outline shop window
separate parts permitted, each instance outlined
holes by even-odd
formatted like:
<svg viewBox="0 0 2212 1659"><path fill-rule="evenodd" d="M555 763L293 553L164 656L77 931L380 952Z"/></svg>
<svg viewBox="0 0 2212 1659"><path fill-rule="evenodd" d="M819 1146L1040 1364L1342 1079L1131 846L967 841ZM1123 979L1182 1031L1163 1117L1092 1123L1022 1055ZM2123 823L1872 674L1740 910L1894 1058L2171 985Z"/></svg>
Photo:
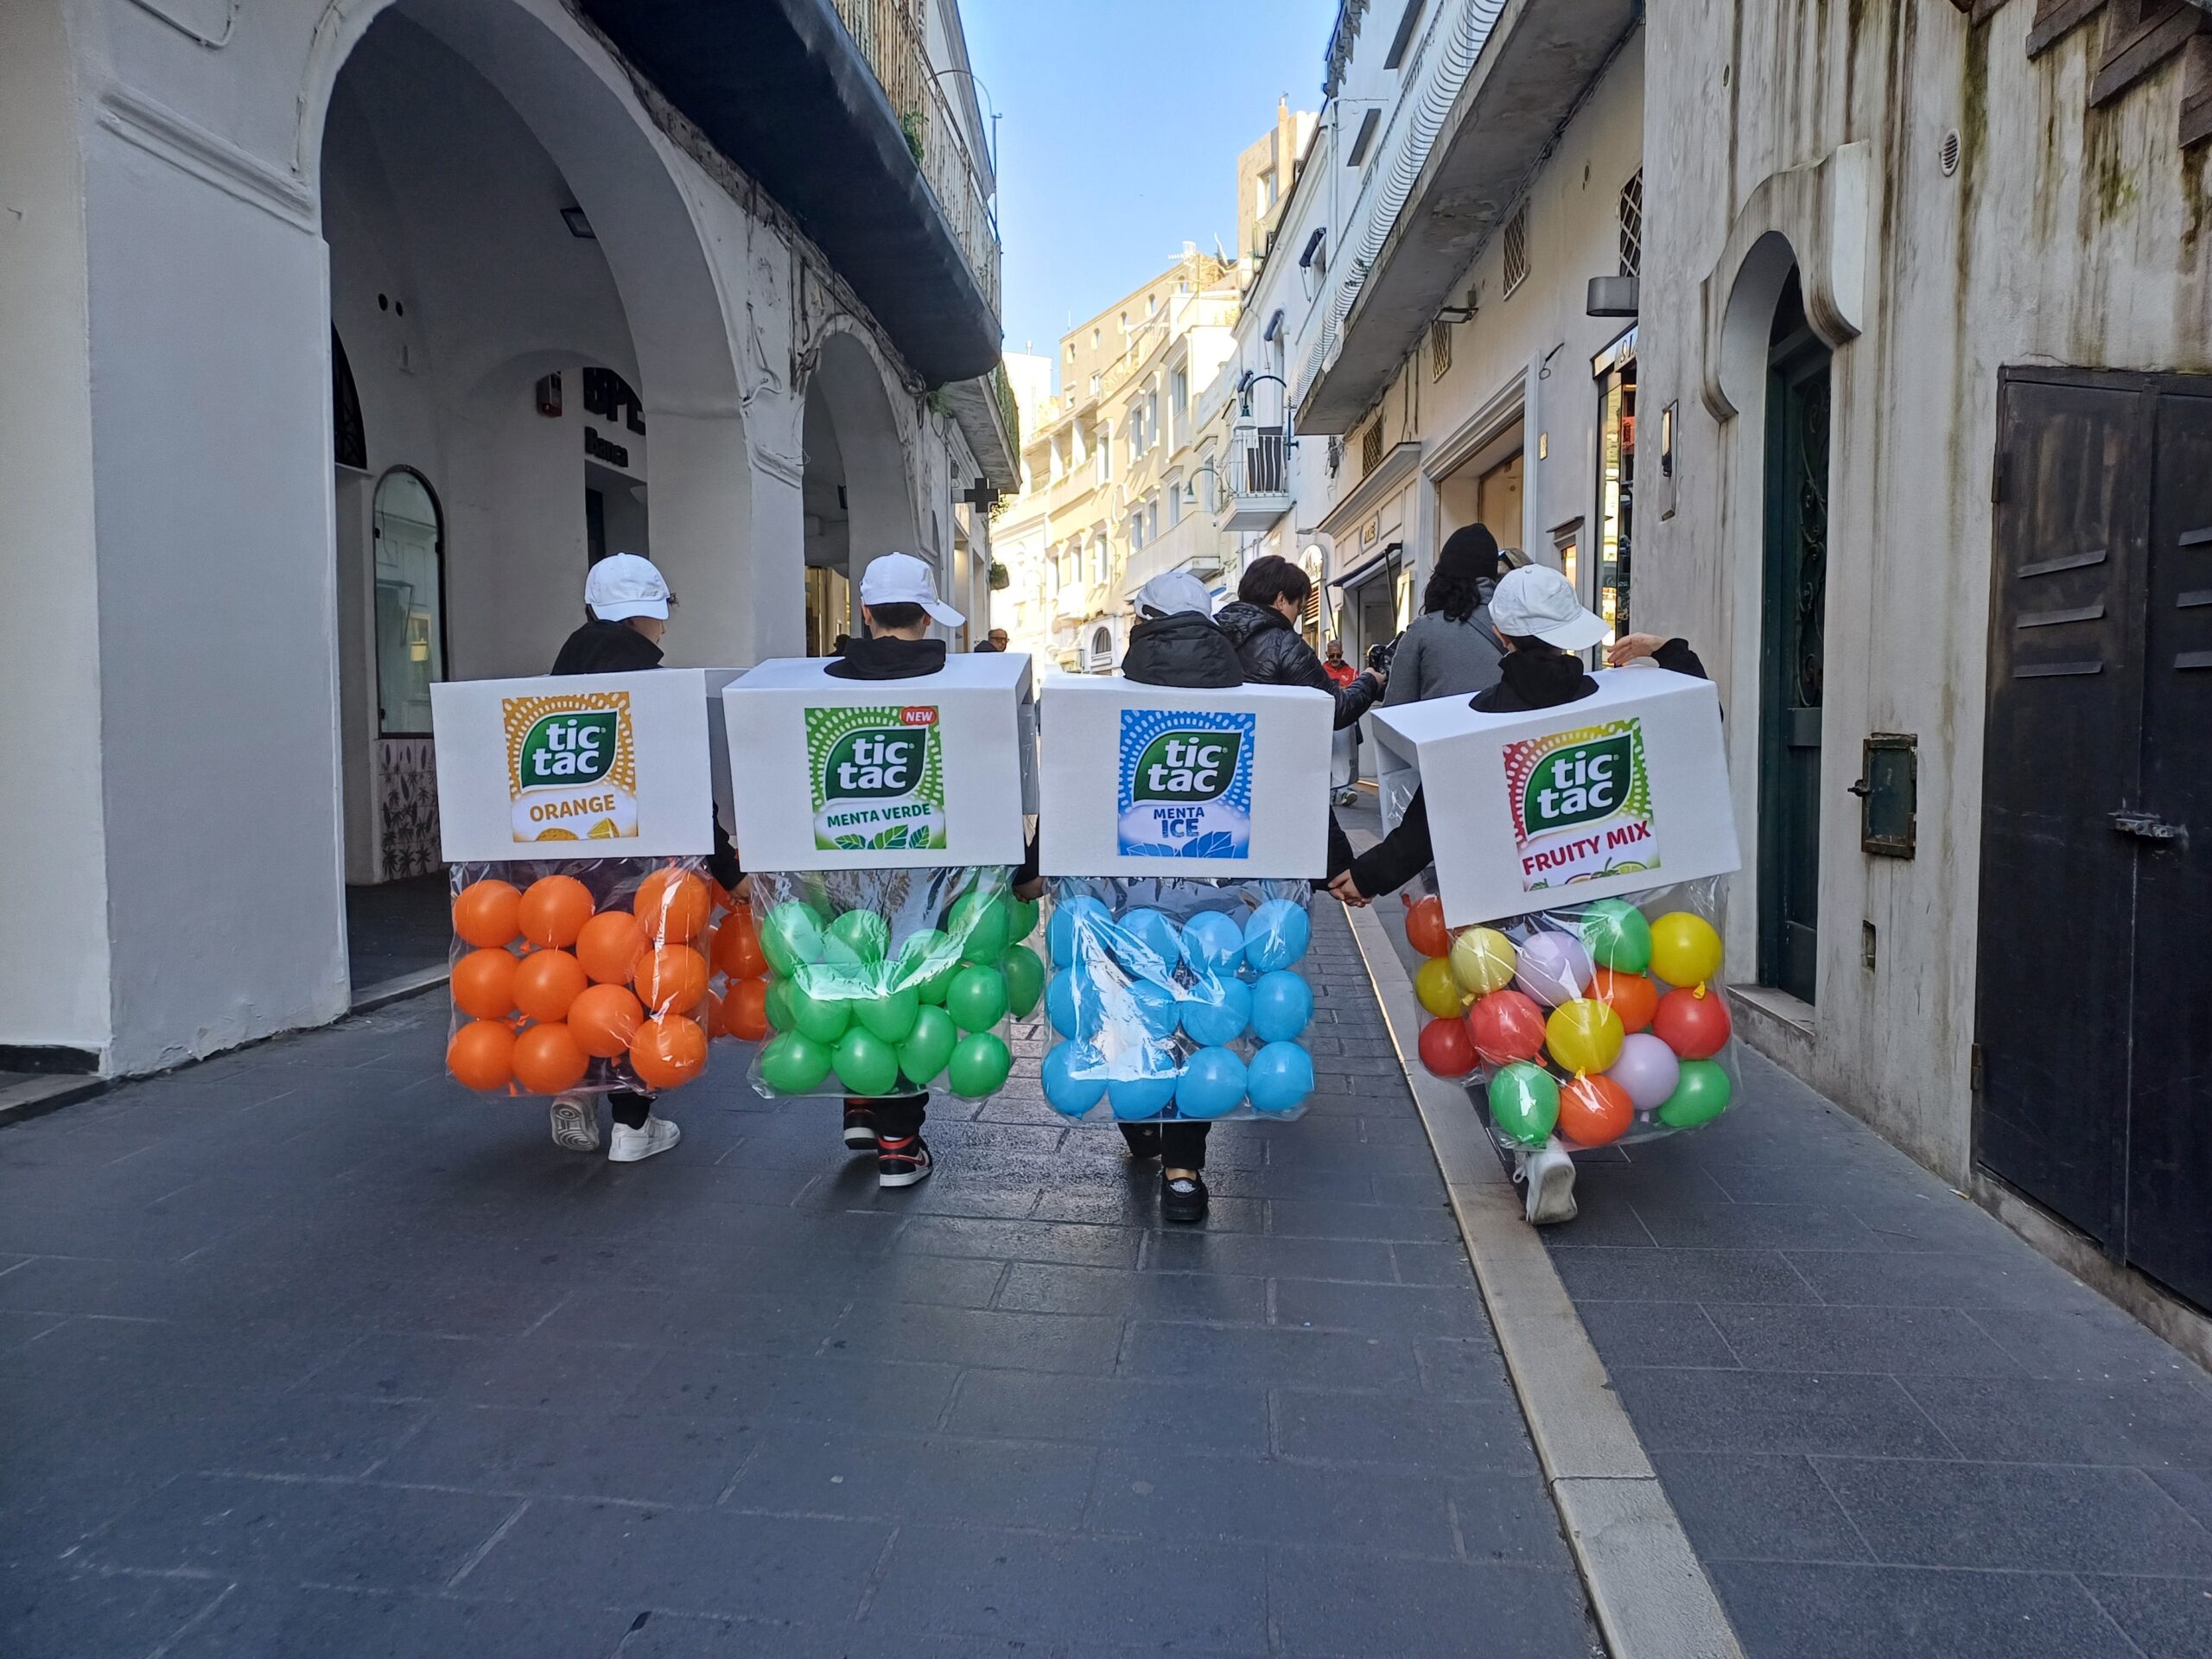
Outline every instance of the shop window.
<svg viewBox="0 0 2212 1659"><path fill-rule="evenodd" d="M1600 410L1594 609L1606 620L1612 635L1630 632L1630 576L1633 539L1637 429L1637 361L1632 353L1624 353L1599 379Z"/></svg>
<svg viewBox="0 0 2212 1659"><path fill-rule="evenodd" d="M445 678L443 618L442 517L435 498L420 475L404 468L388 473L378 486L373 504L375 624L380 736L429 736L432 730L429 686Z"/></svg>

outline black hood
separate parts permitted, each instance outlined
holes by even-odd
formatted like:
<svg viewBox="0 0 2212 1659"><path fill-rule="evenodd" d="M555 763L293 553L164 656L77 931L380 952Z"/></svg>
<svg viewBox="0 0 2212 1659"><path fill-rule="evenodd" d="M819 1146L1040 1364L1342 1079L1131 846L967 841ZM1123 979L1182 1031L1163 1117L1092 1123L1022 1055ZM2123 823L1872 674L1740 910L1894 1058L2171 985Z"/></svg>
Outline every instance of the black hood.
<svg viewBox="0 0 2212 1659"><path fill-rule="evenodd" d="M1235 645L1212 620L1195 611L1151 617L1133 626L1121 667L1125 677L1134 682L1173 687L1223 689L1243 683L1243 671Z"/></svg>
<svg viewBox="0 0 2212 1659"><path fill-rule="evenodd" d="M861 680L896 680L918 677L940 672L944 668L949 650L942 639L908 640L888 636L877 638L857 637L849 639L837 658L824 671L831 677Z"/></svg>
<svg viewBox="0 0 2212 1659"><path fill-rule="evenodd" d="M1500 681L1471 699L1471 706L1483 712L1525 712L1563 705L1594 695L1599 688L1578 656L1541 646L1510 651L1502 660Z"/></svg>
<svg viewBox="0 0 2212 1659"><path fill-rule="evenodd" d="M1291 624L1278 610L1239 600L1226 605L1213 620L1222 632L1241 651L1253 639L1269 631L1291 632Z"/></svg>
<svg viewBox="0 0 2212 1659"><path fill-rule="evenodd" d="M593 620L576 630L563 645L551 670L553 675L563 676L641 671L661 667L664 657L662 649L626 622Z"/></svg>

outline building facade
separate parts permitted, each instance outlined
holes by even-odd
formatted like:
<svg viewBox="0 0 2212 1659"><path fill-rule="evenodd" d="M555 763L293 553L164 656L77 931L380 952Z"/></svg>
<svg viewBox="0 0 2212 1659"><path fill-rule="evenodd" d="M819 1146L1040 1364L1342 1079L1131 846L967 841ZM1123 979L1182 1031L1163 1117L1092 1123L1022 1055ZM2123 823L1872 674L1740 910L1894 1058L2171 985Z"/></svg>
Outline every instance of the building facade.
<svg viewBox="0 0 2212 1659"><path fill-rule="evenodd" d="M922 554L972 617L985 614L990 496L1015 482L1011 405L998 378L997 246L988 157L952 0L777 1L733 22L718 7L524 1L23 0L0 13L0 361L16 393L0 410L0 478L15 500L8 566L21 575L0 652L8 722L14 798L0 837L16 885L0 916L0 1051L24 1064L142 1071L343 1013L349 1002L345 889L435 868L426 689L434 679L540 673L576 620L588 562L616 550L650 554L677 591L671 661L732 666L817 647L851 625L853 577L892 548Z"/></svg>

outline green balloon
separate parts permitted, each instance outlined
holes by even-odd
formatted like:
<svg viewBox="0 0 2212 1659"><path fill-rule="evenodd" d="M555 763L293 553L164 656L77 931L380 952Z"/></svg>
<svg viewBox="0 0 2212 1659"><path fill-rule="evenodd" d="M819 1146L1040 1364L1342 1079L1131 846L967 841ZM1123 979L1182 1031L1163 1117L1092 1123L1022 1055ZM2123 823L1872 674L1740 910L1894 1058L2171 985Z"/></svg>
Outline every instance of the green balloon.
<svg viewBox="0 0 2212 1659"><path fill-rule="evenodd" d="M830 1049L796 1032L786 1032L771 1039L760 1050L759 1058L761 1077L777 1092L788 1095L804 1095L818 1088L828 1076L832 1060Z"/></svg>
<svg viewBox="0 0 2212 1659"><path fill-rule="evenodd" d="M904 1043L913 1031L921 1007L918 991L911 987L861 1000L853 1005L853 1017L858 1025L889 1044Z"/></svg>
<svg viewBox="0 0 2212 1659"><path fill-rule="evenodd" d="M949 1084L954 1095L967 1100L977 1100L991 1095L1005 1084L1011 1067L1011 1057L1006 1044L994 1033L979 1031L964 1038L954 1051L950 1063Z"/></svg>
<svg viewBox="0 0 2212 1659"><path fill-rule="evenodd" d="M1036 951L1027 944L1012 944L998 968L1007 982L1010 1011L1018 1018L1027 1018L1033 1013L1042 997L1046 978L1045 968Z"/></svg>
<svg viewBox="0 0 2212 1659"><path fill-rule="evenodd" d="M888 951L890 928L882 916L873 910L857 908L845 912L829 925L825 940L825 959L873 964L882 961Z"/></svg>
<svg viewBox="0 0 2212 1659"><path fill-rule="evenodd" d="M899 946L890 982L893 988L913 987L925 1004L943 1004L950 983L961 968L958 947L950 937L935 928L918 930Z"/></svg>
<svg viewBox="0 0 2212 1659"><path fill-rule="evenodd" d="M1649 924L1639 908L1621 899L1596 900L1584 910L1580 928L1583 942L1597 964L1619 972L1641 975L1649 968L1652 956L1652 939Z"/></svg>
<svg viewBox="0 0 2212 1659"><path fill-rule="evenodd" d="M957 1031L950 1016L942 1007L925 1006L919 1008L913 1027L899 1054L899 1069L909 1082L919 1088L926 1087L944 1072L959 1039Z"/></svg>
<svg viewBox="0 0 2212 1659"><path fill-rule="evenodd" d="M946 992L945 1007L956 1024L965 1032L982 1032L995 1025L1006 1015L1008 1005L1007 980L995 967L969 966L960 970Z"/></svg>
<svg viewBox="0 0 2212 1659"><path fill-rule="evenodd" d="M765 1000L765 1010L769 1025L776 1032L788 1032L795 1029L795 1016L791 1003L792 984L789 979L778 976L768 977Z"/></svg>
<svg viewBox="0 0 2212 1659"><path fill-rule="evenodd" d="M1487 1093L1493 1124L1510 1139L1528 1147L1540 1147L1545 1145L1558 1121L1560 1096L1557 1081L1543 1068L1524 1061L1503 1066L1491 1079Z"/></svg>
<svg viewBox="0 0 2212 1659"><path fill-rule="evenodd" d="M1012 917L1012 939L1016 943L1025 940L1033 933L1040 919L1040 906L1038 900L1011 899L1007 901Z"/></svg>
<svg viewBox="0 0 2212 1659"><path fill-rule="evenodd" d="M1717 1118L1730 1106L1733 1087L1726 1069L1709 1058L1681 1061L1676 1090L1658 1109L1656 1116L1666 1127L1686 1129L1699 1127Z"/></svg>
<svg viewBox="0 0 2212 1659"><path fill-rule="evenodd" d="M984 965L995 963L1005 955L1013 940L1013 918L1007 904L998 894L977 892L966 894L953 904L948 915L948 930L960 944L962 960L972 964Z"/></svg>
<svg viewBox="0 0 2212 1659"><path fill-rule="evenodd" d="M763 951L778 974L789 978L801 966L819 961L823 954L824 942L819 917L808 905L797 901L786 901L773 909L759 928Z"/></svg>
<svg viewBox="0 0 2212 1659"><path fill-rule="evenodd" d="M834 1063L840 1083L849 1094L857 1096L876 1096L890 1093L896 1083L898 1072L898 1052L893 1044L860 1026L849 1030L836 1046Z"/></svg>
<svg viewBox="0 0 2212 1659"><path fill-rule="evenodd" d="M789 995L793 1029L815 1043L824 1045L835 1044L845 1034L851 1020L852 1003L839 997L818 995L794 984Z"/></svg>

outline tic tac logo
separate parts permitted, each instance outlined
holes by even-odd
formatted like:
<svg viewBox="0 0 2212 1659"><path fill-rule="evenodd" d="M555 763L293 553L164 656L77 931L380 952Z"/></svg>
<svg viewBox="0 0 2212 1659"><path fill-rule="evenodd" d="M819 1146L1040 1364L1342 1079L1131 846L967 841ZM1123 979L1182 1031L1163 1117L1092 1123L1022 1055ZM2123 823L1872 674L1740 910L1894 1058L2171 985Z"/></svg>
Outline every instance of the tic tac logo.
<svg viewBox="0 0 2212 1659"><path fill-rule="evenodd" d="M1158 802L1198 804L1220 799L1235 780L1243 747L1243 734L1235 731L1169 730L1153 738L1135 760L1130 798L1132 802Z"/></svg>
<svg viewBox="0 0 2212 1659"><path fill-rule="evenodd" d="M612 710L549 714L531 725L524 736L518 759L518 783L522 788L596 782L613 770L620 720Z"/></svg>
<svg viewBox="0 0 2212 1659"><path fill-rule="evenodd" d="M1505 767L1524 889L1529 891L1659 868L1659 855L1641 724L1633 718L1510 743L1504 747Z"/></svg>
<svg viewBox="0 0 2212 1659"><path fill-rule="evenodd" d="M628 692L597 692L502 700L501 713L507 740L513 839L518 842L620 839L638 835L637 767Z"/></svg>
<svg viewBox="0 0 2212 1659"><path fill-rule="evenodd" d="M911 793L920 777L927 756L928 730L855 730L836 740L825 764L822 793L825 800L874 799Z"/></svg>
<svg viewBox="0 0 2212 1659"><path fill-rule="evenodd" d="M1536 762L1522 792L1521 826L1523 835L1560 829L1609 817L1622 809L1636 774L1637 743L1633 734L1626 734L1580 743L1544 755Z"/></svg>
<svg viewBox="0 0 2212 1659"><path fill-rule="evenodd" d="M804 710L817 849L849 852L939 849L948 845L939 709L932 704L907 706L810 708Z"/></svg>

